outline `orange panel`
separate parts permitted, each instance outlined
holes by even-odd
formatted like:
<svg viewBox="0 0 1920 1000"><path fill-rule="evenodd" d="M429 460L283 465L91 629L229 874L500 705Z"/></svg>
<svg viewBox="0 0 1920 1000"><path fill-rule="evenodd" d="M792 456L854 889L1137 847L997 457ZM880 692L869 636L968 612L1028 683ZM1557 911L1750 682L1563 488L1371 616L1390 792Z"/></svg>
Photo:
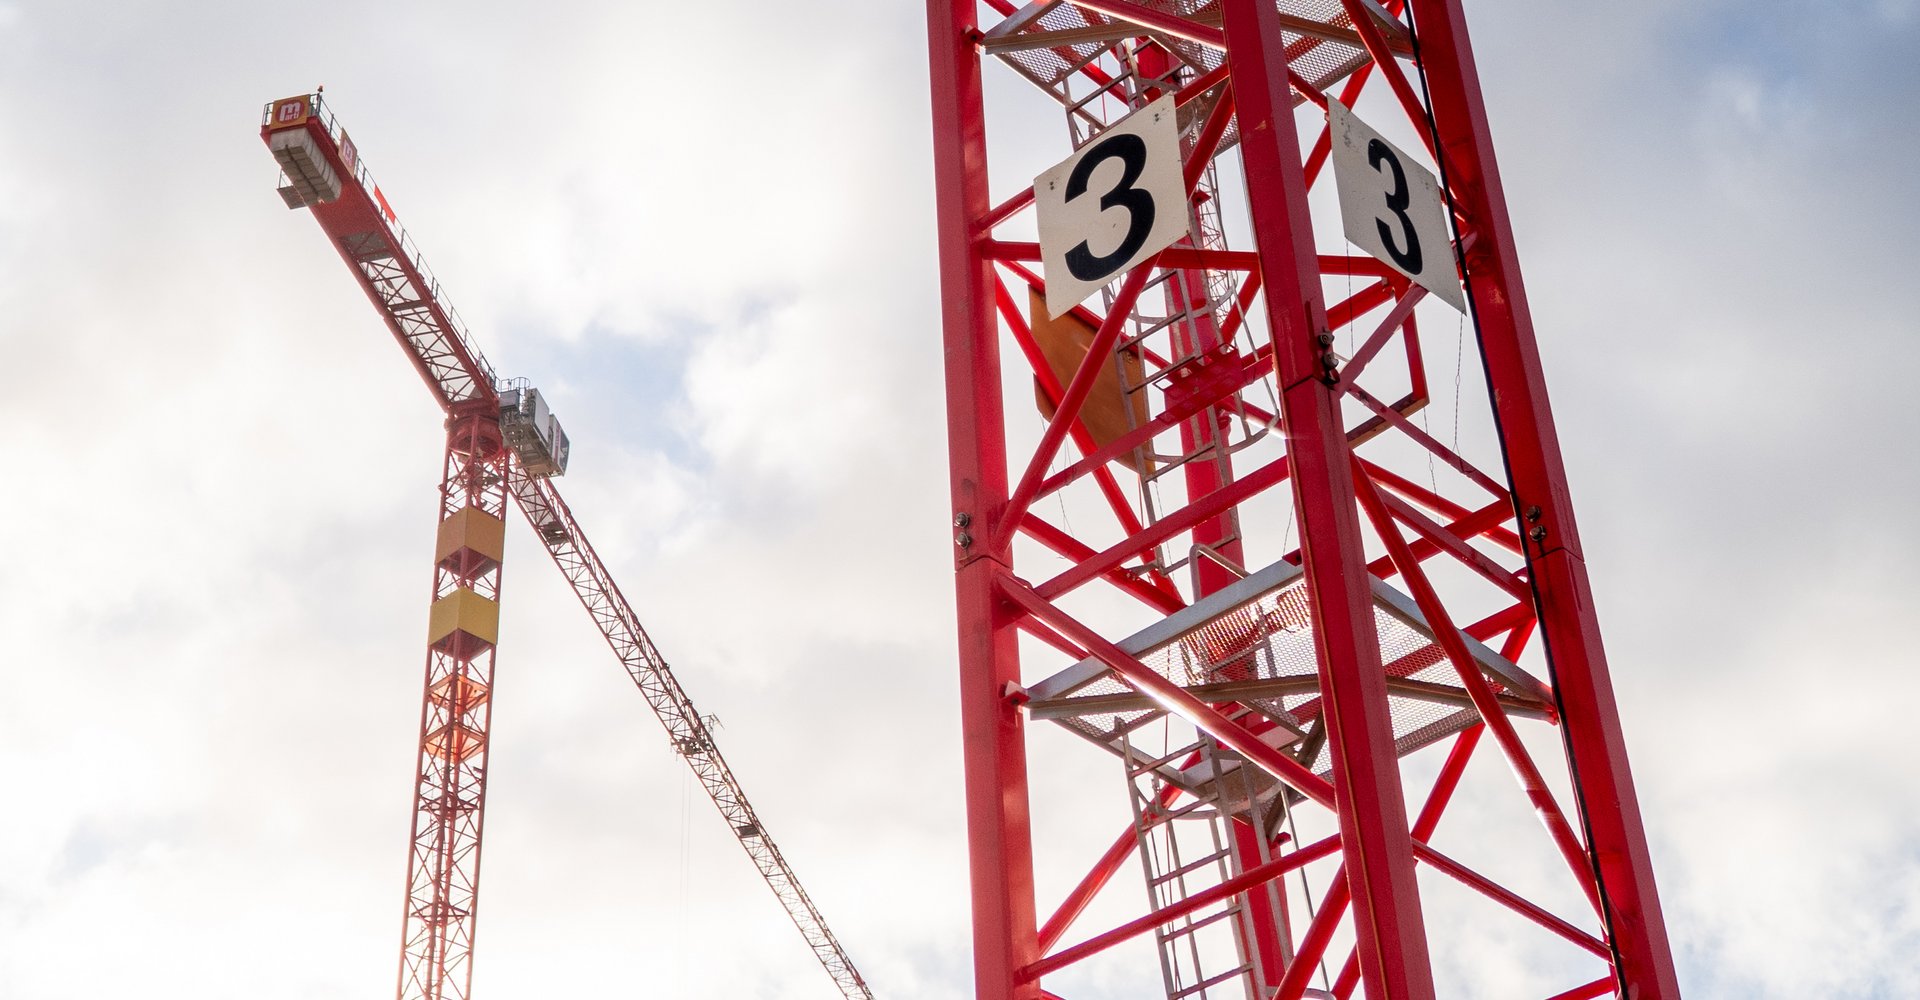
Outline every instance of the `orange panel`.
<svg viewBox="0 0 1920 1000"><path fill-rule="evenodd" d="M456 762L463 760L484 748L483 736L477 731L456 722L435 730L427 736L425 742L426 750L438 759Z"/></svg>
<svg viewBox="0 0 1920 1000"><path fill-rule="evenodd" d="M268 125L269 129L275 130L303 125L311 116L311 104L308 96L303 95L275 101Z"/></svg>
<svg viewBox="0 0 1920 1000"><path fill-rule="evenodd" d="M434 602L430 612L429 645L458 653L474 652L482 645L491 645L497 641L498 604L469 589L457 588Z"/></svg>
<svg viewBox="0 0 1920 1000"><path fill-rule="evenodd" d="M486 685L463 675L455 674L444 678L431 689L430 695L435 704L446 708L457 715L462 715L486 701L490 693Z"/></svg>
<svg viewBox="0 0 1920 1000"><path fill-rule="evenodd" d="M504 548L504 521L473 506L467 506L440 522L436 547L436 563L446 565L451 557L468 552L473 557L462 561L469 565L467 572L474 575L487 571L500 562Z"/></svg>
<svg viewBox="0 0 1920 1000"><path fill-rule="evenodd" d="M1104 365L1079 415L1098 446L1106 445L1150 420L1143 390L1127 393L1126 386L1140 387L1145 371L1138 353L1128 349L1119 353L1127 381L1123 384L1120 369L1110 363ZM1030 290L1030 327L1043 355L1063 388L1071 382L1094 339L1097 330L1070 312L1056 319L1049 318L1041 295ZM1141 475L1152 471L1153 465L1142 449L1136 449L1118 459ZM1056 409L1036 379L1035 394L1038 410L1050 420Z"/></svg>

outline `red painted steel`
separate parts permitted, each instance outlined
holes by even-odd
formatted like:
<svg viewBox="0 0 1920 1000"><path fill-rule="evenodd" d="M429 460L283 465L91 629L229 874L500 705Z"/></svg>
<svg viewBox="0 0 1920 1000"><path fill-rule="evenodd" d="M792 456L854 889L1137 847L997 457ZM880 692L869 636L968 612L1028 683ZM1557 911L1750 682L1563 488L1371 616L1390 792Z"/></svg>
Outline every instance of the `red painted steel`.
<svg viewBox="0 0 1920 1000"><path fill-rule="evenodd" d="M1023 978L1038 978L1048 970L1063 967L1147 932L1184 914L1204 907L1221 899L1242 893L1336 851L1338 843L1336 838L1328 838L1319 843L1265 863L1219 885L1189 897L1178 904L1160 909L1049 956L1022 971Z"/></svg>
<svg viewBox="0 0 1920 1000"><path fill-rule="evenodd" d="M1330 330L1324 311L1301 157L1288 93L1279 76L1288 64L1277 9L1268 0L1226 0L1222 12L1239 104L1249 202L1276 361L1310 601L1344 857L1344 883L1351 893L1362 974L1370 994L1385 1000L1431 1000L1433 989L1379 647L1338 395L1324 377L1331 345L1319 339Z"/></svg>
<svg viewBox="0 0 1920 1000"><path fill-rule="evenodd" d="M1486 370L1494 395L1503 456L1529 539L1527 568L1536 588L1542 640L1552 667L1569 760L1616 952L1618 982L1639 1000L1667 1000L1680 994L1591 591L1577 529L1465 19L1456 2L1411 0L1411 10L1424 42L1423 66L1432 104L1433 128L1451 171L1446 181L1461 200L1457 207L1479 236L1464 263Z"/></svg>
<svg viewBox="0 0 1920 1000"><path fill-rule="evenodd" d="M1148 929L1177 936L1196 913L1238 899L1240 966L1218 974L1161 963L1170 996L1301 996L1341 926L1356 946L1325 990L1381 1000L1435 996L1431 953L1457 945L1419 897L1416 864L1468 886L1522 937L1570 942L1611 967L1570 972L1563 996L1678 997L1669 952L1465 28L1456 0L1075 0L1017 6L1007 0L928 0L932 101L977 996L994 1000L1047 997L1081 964L1123 961L1111 944ZM1050 369L1007 288L1044 290L1026 182L993 197L983 64L1001 61L1059 106L1075 147L1154 98L1173 92L1180 107L1192 232L1075 309L1097 343L1066 385ZM1225 819L1235 874L1168 902L1116 878L1126 858L1141 857L1152 885L1164 884L1142 846L1187 789L1157 776L1131 834L1059 853L1095 861L1042 926L1036 921L1035 838L1052 804L1029 796L1027 769L1053 766L1051 756L1028 757L1026 716L1070 721L1111 749L1136 734L1075 704L1122 698L1148 721L1184 722L1200 742L1187 763L1226 754L1278 782ZM1431 250L1460 261L1490 401L1452 400L1455 410L1492 415L1499 449L1467 447L1427 424L1429 358L1418 334L1455 321L1448 306L1386 265L1338 241L1339 219L1313 219L1308 190L1331 183L1328 94L1376 126L1416 137L1405 152L1441 177L1457 246ZM1509 830L1510 846L1564 859L1565 877L1598 906L1571 920L1449 855L1433 838L1484 732L1545 826ZM1122 639L1235 586L1243 574L1298 565L1303 653L1269 635L1259 661L1231 652L1248 626L1230 613L1184 630L1167 648L1214 657L1204 680L1180 675ZM1129 350L1157 373L1136 387L1148 415L1129 432L1097 444L1077 416L1115 349ZM1285 805L1337 827L1338 857L1305 862L1272 824ZM1404 806L1401 760L1452 735L1452 749L1416 822ZM1560 804L1518 726L1560 725L1575 797ZM1095 900L1123 893L1136 914L1113 930L1042 958ZM1546 681L1508 675L1529 638L1539 634L1549 657ZM1036 433L1025 391L1029 369L1054 410ZM1048 686L1075 659L1103 693ZM1297 692L1265 701L1231 692L1235 678ZM1210 186L1220 163L1246 187L1230 193ZM1305 897L1316 919L1292 921L1285 900ZM1229 209L1246 214L1238 229L1209 220ZM1023 669L1017 634L1040 638ZM1155 458L1144 468L1119 460L1141 449ZM1226 231L1248 232L1252 245L1228 247ZM1003 344L1021 368L1002 376Z"/></svg>
<svg viewBox="0 0 1920 1000"><path fill-rule="evenodd" d="M1040 958L1028 811L1024 717L1004 695L1020 678L1018 639L994 585L1015 526L1002 520L1009 485L991 268L977 240L976 221L988 215L985 121L978 57L973 47L974 3L929 3L930 77L935 119L934 154L936 205L942 240L940 259L946 381L958 600L960 703L964 743L976 992L982 1000L1038 1000L1039 983L1021 979L1018 972Z"/></svg>
<svg viewBox="0 0 1920 1000"><path fill-rule="evenodd" d="M423 697L398 994L402 997L467 998L471 993L473 943L476 929L494 684L495 637L457 630L430 643ZM471 508L494 520L504 518L509 459L501 437L497 405L485 399L454 404L449 421L439 512L442 524ZM468 591L495 607L491 624L496 625L501 572L498 560L454 554L436 563L433 593L436 602L458 600Z"/></svg>
<svg viewBox="0 0 1920 1000"><path fill-rule="evenodd" d="M1440 597L1406 543L1385 504L1371 483L1360 475L1359 500L1397 567L1402 571L1426 620L1436 626L1436 636L1489 729L1554 843L1564 856L1583 892L1589 896L1597 911L1600 907L1597 888L1583 850L1552 793L1505 712L1497 708L1495 691L1475 666L1461 636L1453 626Z"/></svg>

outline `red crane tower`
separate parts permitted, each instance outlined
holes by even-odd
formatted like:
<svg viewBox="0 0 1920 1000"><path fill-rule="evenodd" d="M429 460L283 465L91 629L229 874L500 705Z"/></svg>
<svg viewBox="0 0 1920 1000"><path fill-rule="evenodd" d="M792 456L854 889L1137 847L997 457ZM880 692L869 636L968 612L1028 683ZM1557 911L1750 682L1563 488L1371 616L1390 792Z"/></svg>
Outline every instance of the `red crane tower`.
<svg viewBox="0 0 1920 1000"><path fill-rule="evenodd" d="M398 1000L462 1000L470 996L483 832L504 521L509 501L521 511L739 841L846 1000L871 1000L871 993L763 826L716 747L713 736L587 540L553 483L566 470L569 442L540 394L523 379L501 380L480 352L320 93L273 101L264 110L260 133L282 168L281 196L290 209L309 208L447 414L447 441L443 471L398 990Z"/></svg>
<svg viewBox="0 0 1920 1000"><path fill-rule="evenodd" d="M1446 950L1481 965L1421 897L1416 865L1472 891L1473 918L1520 950L1538 940L1565 944L1555 1000L1608 996L1671 1000L1679 995L1466 26L1457 0L928 0L928 11L977 996L985 1000L1054 998L1065 974L1156 949L1166 996L1434 998L1434 957ZM1086 873L1050 911L1037 909L1030 768L1058 765L1058 751L1029 753L1029 724L1054 723L1115 757L1134 818L1112 841L1085 849ZM1581 911L1565 915L1443 851L1434 834L1470 758L1485 743L1505 761L1540 829L1503 838L1502 851L1538 844ZM988 104L981 85L988 61L1002 63L1066 117L1072 154L1025 186L990 192ZM1492 412L1454 405L1490 427L1484 448L1427 428L1429 331L1443 323L1478 351ZM1146 883L1133 919L1099 929L1075 923L1135 855ZM1556 728L1573 795L1563 802L1521 732L1542 723ZM1439 772L1410 818L1406 760L1417 755ZM1022 417L1029 368L1044 424ZM1011 344L1020 373L1004 377L1001 350Z"/></svg>

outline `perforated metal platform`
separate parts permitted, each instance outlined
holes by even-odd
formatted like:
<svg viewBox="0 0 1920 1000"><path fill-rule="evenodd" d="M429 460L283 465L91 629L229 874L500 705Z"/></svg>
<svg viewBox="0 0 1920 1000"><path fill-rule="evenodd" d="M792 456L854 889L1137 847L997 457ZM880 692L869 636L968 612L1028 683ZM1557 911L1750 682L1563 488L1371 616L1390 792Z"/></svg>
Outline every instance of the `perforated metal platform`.
<svg viewBox="0 0 1920 1000"><path fill-rule="evenodd" d="M1241 717L1253 712L1268 723L1264 738L1322 775L1331 767L1324 741L1315 737L1320 715L1320 690L1302 569L1284 561L1249 576L1118 643L1119 647L1200 699ZM1479 718L1466 692L1413 600L1384 581L1373 580L1374 615L1389 696L1396 752L1403 756L1464 729ZM1102 662L1089 657L1027 689L1032 718L1049 719L1117 755L1153 759L1165 754L1164 744L1135 739L1167 713L1156 703L1128 687ZM1552 701L1548 686L1485 645L1462 632L1467 648L1512 715L1543 717ZM1214 779L1185 771L1172 759L1156 767L1163 779L1194 792Z"/></svg>
<svg viewBox="0 0 1920 1000"><path fill-rule="evenodd" d="M1065 3L1032 3L994 27L981 41L982 49L998 57L1037 86L1065 101L1070 101L1069 78L1097 60L1111 45L1129 39L1152 38L1179 57L1195 76L1209 72L1221 65L1222 53L1211 47ZM1290 68L1321 90L1353 72L1369 59L1338 0L1278 0ZM1220 22L1219 0L1142 0L1141 5L1161 12L1179 15L1204 25L1217 26ZM1211 96L1182 108L1182 129L1211 108ZM1231 147L1238 139L1236 126L1223 138L1221 149ZM1397 22L1382 14L1382 25L1397 31Z"/></svg>

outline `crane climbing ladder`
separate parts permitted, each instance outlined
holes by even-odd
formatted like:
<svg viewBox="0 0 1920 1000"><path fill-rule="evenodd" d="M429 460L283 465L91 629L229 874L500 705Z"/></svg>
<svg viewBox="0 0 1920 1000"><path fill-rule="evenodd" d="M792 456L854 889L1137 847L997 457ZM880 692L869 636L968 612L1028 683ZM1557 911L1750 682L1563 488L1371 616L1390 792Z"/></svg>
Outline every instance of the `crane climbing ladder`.
<svg viewBox="0 0 1920 1000"><path fill-rule="evenodd" d="M507 497L522 512L735 836L846 1000L871 1000L871 992L762 823L718 750L712 734L564 502L553 479L566 470L569 441L538 391L523 379L502 380L480 352L343 129L316 92L267 104L260 133L285 175L277 191L290 209L310 208L449 418L419 763L398 1000L464 1000L470 994L502 541Z"/></svg>

